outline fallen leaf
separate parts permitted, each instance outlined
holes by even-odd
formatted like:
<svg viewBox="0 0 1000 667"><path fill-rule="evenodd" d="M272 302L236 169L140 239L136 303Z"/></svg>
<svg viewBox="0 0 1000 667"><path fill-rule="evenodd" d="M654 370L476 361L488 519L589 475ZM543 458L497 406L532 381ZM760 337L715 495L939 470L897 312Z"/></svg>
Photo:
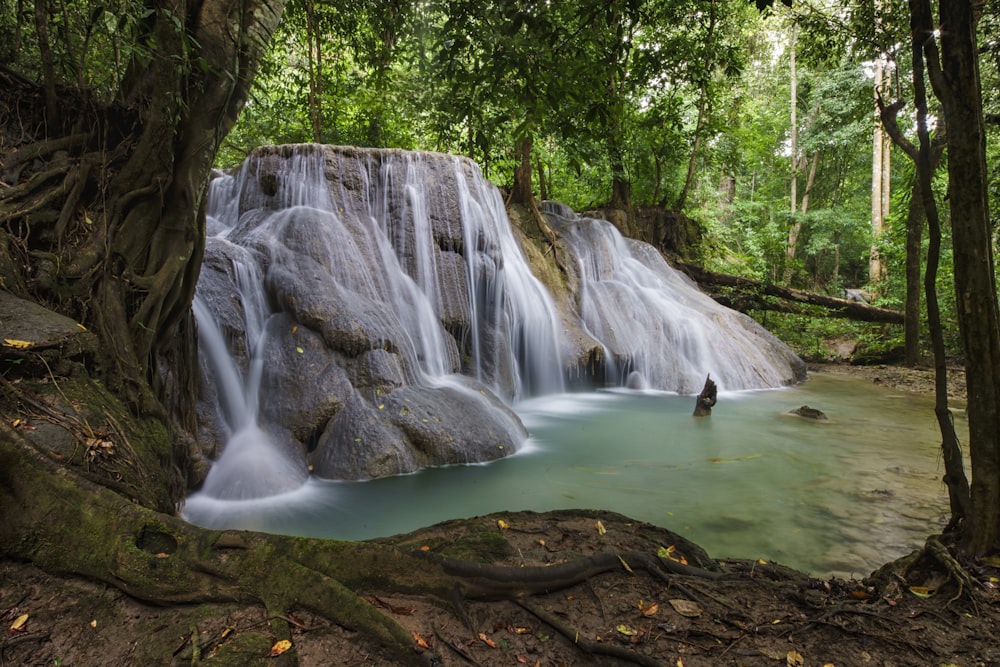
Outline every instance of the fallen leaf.
<svg viewBox="0 0 1000 667"><path fill-rule="evenodd" d="M10 630L14 632L23 631L25 625L30 615L26 613L22 613L22 614L18 616L10 626Z"/></svg>
<svg viewBox="0 0 1000 667"><path fill-rule="evenodd" d="M619 633L628 636L635 636L639 633L636 630L624 624L620 624L615 628Z"/></svg>
<svg viewBox="0 0 1000 667"><path fill-rule="evenodd" d="M510 528L510 524L502 519L498 519L497 522L498 527L502 530L505 530Z"/></svg>
<svg viewBox="0 0 1000 667"><path fill-rule="evenodd" d="M929 598L933 596L936 590L928 587L914 586L909 587L909 591L915 595L922 598Z"/></svg>
<svg viewBox="0 0 1000 667"><path fill-rule="evenodd" d="M285 639L275 642L271 649L269 655L271 657L276 657L286 652L291 648L292 644L290 640Z"/></svg>
<svg viewBox="0 0 1000 667"><path fill-rule="evenodd" d="M479 639L486 644L492 648L496 648L497 647L496 643L492 640L484 633L479 633Z"/></svg>
<svg viewBox="0 0 1000 667"><path fill-rule="evenodd" d="M226 627L222 633L220 639L224 639L230 635L234 630L234 628L230 627Z"/></svg>
<svg viewBox="0 0 1000 667"><path fill-rule="evenodd" d="M600 535L606 535L606 530L603 524L599 519L595 523L595 528Z"/></svg>
<svg viewBox="0 0 1000 667"><path fill-rule="evenodd" d="M648 617L655 615L659 609L659 605L656 603L654 603L641 610L642 615Z"/></svg>
<svg viewBox="0 0 1000 667"><path fill-rule="evenodd" d="M427 641L417 632L413 632L413 638L417 645L424 649L429 649L430 647Z"/></svg>
<svg viewBox="0 0 1000 667"><path fill-rule="evenodd" d="M804 661L803 656L793 649L787 652L786 657L786 664L790 667L800 667L804 665Z"/></svg>
<svg viewBox="0 0 1000 667"><path fill-rule="evenodd" d="M4 339L4 345L14 348L18 349L22 349L29 348L35 344L32 342L14 339Z"/></svg>
<svg viewBox="0 0 1000 667"><path fill-rule="evenodd" d="M703 607L698 603L683 599L672 599L668 602L674 610L679 614L686 617L693 618L699 617L703 612Z"/></svg>
<svg viewBox="0 0 1000 667"><path fill-rule="evenodd" d="M676 667L684 667L684 664L682 658L678 657L677 661L676 662Z"/></svg>
<svg viewBox="0 0 1000 667"><path fill-rule="evenodd" d="M1000 568L1000 556L994 555L990 555L980 559L980 563L992 567L996 568Z"/></svg>
<svg viewBox="0 0 1000 667"><path fill-rule="evenodd" d="M618 555L618 558L625 570L631 574L635 574L631 568L627 563L622 557L621 555Z"/></svg>
<svg viewBox="0 0 1000 667"><path fill-rule="evenodd" d="M304 354L304 350L302 347L296 346L296 352L300 354Z"/></svg>
<svg viewBox="0 0 1000 667"><path fill-rule="evenodd" d="M424 545L420 547L420 551L422 551L426 552L430 550L430 546L428 545Z"/></svg>
<svg viewBox="0 0 1000 667"><path fill-rule="evenodd" d="M90 622L90 626L93 628L96 628L97 626L97 620L95 619Z"/></svg>

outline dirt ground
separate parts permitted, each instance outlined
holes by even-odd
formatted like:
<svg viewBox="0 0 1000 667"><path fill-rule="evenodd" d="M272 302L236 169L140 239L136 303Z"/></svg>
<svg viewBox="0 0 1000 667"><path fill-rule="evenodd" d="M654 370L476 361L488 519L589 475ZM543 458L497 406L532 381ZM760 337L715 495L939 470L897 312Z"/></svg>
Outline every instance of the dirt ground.
<svg viewBox="0 0 1000 667"><path fill-rule="evenodd" d="M620 564L592 575L585 583L513 601L456 601L452 604L389 590L361 591L362 596L406 628L414 636L414 649L432 665L661 665L695 667L714 665L961 666L1000 665L1000 568L1000 558L967 565L973 580L960 587L944 566L929 557L913 563L906 580L888 574L878 588L869 581L815 580L771 562L734 560L714 561L680 535L609 512L579 511L502 513L429 527L389 540L402 548L451 554L515 568L550 567L578 558L610 553L625 555ZM390 665L394 664L352 630L334 625L301 609L289 609L283 618L269 619L263 608L221 604L156 608L136 601L114 588L81 579L48 575L30 565L0 561L0 665L292 665ZM901 390L926 391L933 385L930 374L908 368L813 367L813 372L849 372ZM655 574L627 564L635 553L648 553L696 566L703 575ZM291 648L278 657L268 657L276 641L271 623L290 623L293 629ZM960 381L952 401L965 402Z"/></svg>

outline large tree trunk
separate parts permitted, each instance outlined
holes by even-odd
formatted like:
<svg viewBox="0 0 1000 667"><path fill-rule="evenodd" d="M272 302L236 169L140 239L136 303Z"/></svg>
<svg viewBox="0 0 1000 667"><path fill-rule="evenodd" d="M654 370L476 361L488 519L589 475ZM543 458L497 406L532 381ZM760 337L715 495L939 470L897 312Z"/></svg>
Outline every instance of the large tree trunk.
<svg viewBox="0 0 1000 667"><path fill-rule="evenodd" d="M4 180L13 184L0 198L0 217L8 221L3 240L5 283L20 295L47 304L84 323L102 339L104 379L117 394L129 397L137 411L183 417L193 402L195 334L189 308L205 242L204 213L208 176L219 145L243 106L261 53L280 18L283 2L212 0L193 8L167 0L160 1L151 16L114 104L103 104L84 89L62 86L57 100L35 94L34 85L9 70L1 70L3 117L23 126L5 126ZM40 41L41 60L51 57L51 45Z"/></svg>
<svg viewBox="0 0 1000 667"><path fill-rule="evenodd" d="M964 548L972 555L1000 547L1000 387L1000 313L998 309L989 214L986 151L976 29L978 17L972 0L942 0L939 5L941 29L941 78L935 89L941 100L948 128L948 169L958 322L965 352L971 456L973 473L970 512Z"/></svg>

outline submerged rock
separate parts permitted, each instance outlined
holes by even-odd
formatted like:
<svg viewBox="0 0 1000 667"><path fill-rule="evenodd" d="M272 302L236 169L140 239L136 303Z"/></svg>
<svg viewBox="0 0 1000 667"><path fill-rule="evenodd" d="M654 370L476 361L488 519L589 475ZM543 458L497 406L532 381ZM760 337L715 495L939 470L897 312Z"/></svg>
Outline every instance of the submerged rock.
<svg viewBox="0 0 1000 667"><path fill-rule="evenodd" d="M796 415L804 418L823 421L828 419L827 415L819 409L812 408L806 405L801 406L801 407L791 410L790 414Z"/></svg>

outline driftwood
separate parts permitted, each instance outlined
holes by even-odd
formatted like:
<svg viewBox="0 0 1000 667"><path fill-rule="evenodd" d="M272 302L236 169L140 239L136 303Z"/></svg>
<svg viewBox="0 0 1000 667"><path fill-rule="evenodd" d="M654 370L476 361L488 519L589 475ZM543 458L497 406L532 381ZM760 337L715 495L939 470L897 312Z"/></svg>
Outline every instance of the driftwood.
<svg viewBox="0 0 1000 667"><path fill-rule="evenodd" d="M697 397L696 406L693 415L697 417L710 416L712 408L717 402L717 388L716 383L712 381L709 374L706 378L705 384L701 392Z"/></svg>
<svg viewBox="0 0 1000 667"><path fill-rule="evenodd" d="M676 260L674 266L685 273L706 290L719 303L742 312L749 310L769 310L793 313L803 312L794 304L805 304L826 308L830 317L846 318L858 321L897 324L904 323L904 312L871 306L860 302L813 293L736 276L709 271L700 266ZM775 297L791 303L776 303L764 297ZM733 288L728 293L715 288Z"/></svg>

